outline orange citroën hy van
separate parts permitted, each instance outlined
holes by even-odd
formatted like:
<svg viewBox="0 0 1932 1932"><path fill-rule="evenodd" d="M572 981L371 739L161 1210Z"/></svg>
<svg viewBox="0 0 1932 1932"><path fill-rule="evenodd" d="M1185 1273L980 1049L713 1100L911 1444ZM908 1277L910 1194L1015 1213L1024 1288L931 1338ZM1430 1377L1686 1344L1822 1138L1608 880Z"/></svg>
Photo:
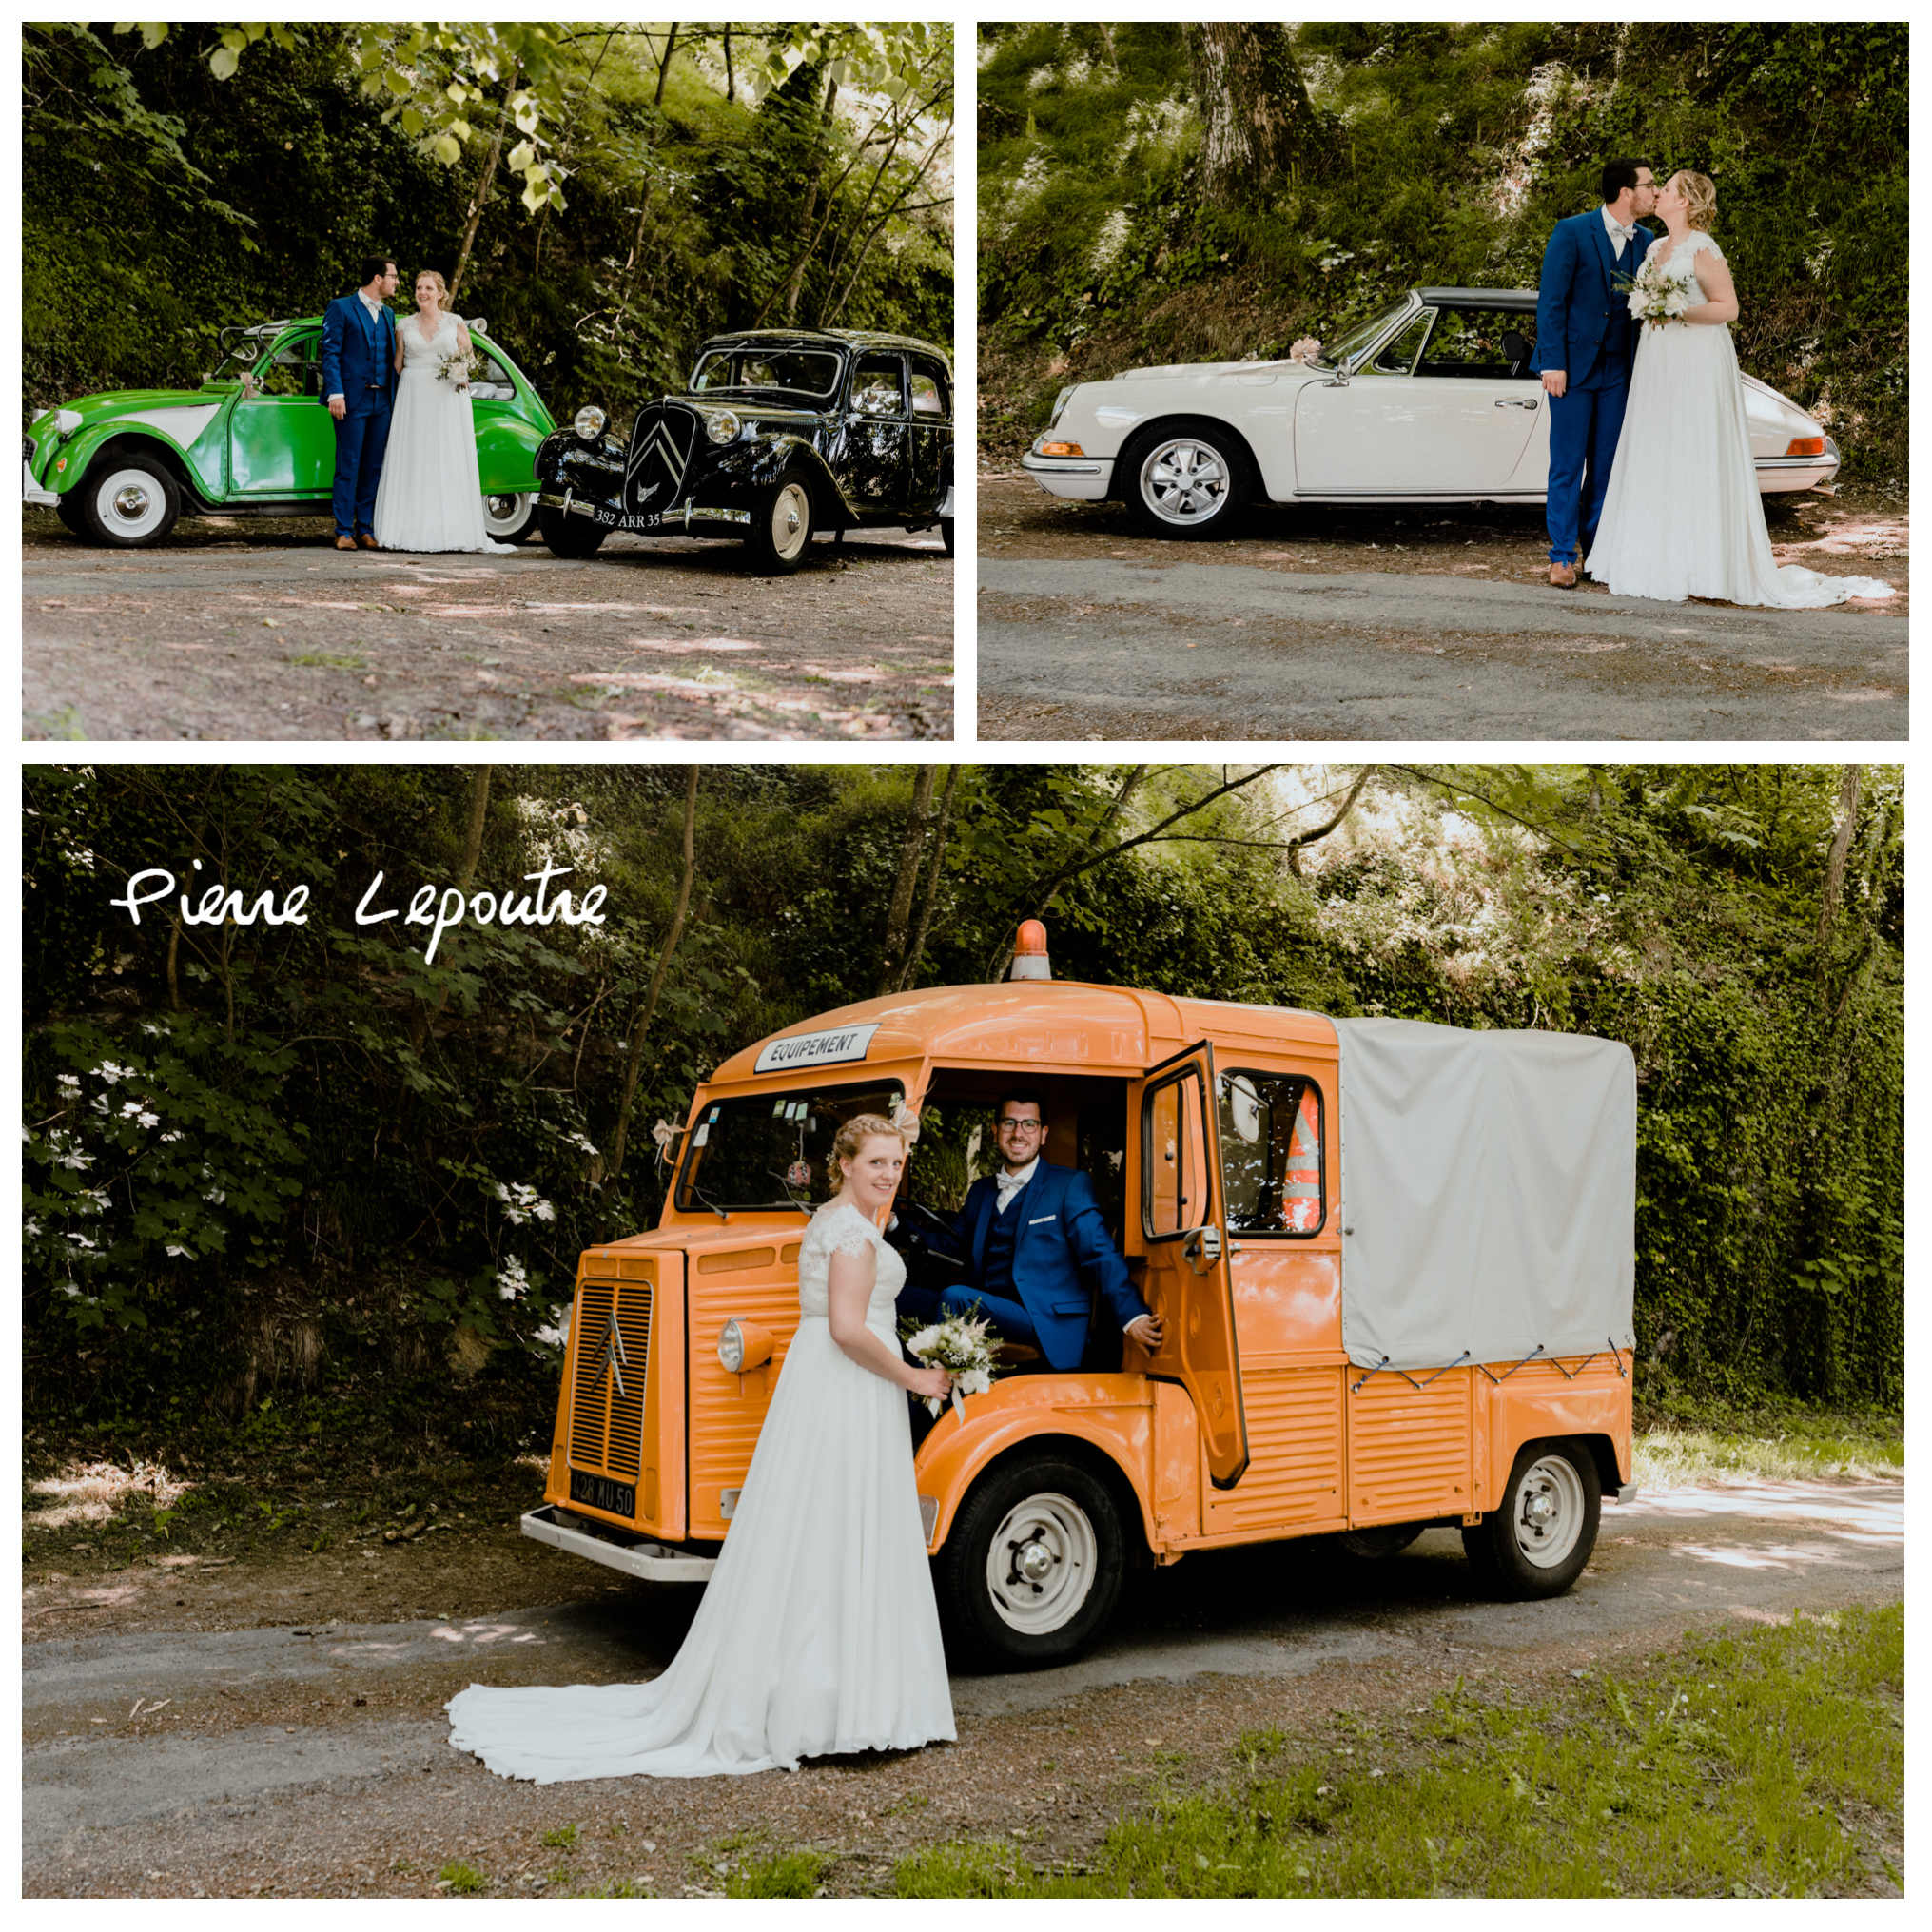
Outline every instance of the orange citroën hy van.
<svg viewBox="0 0 1932 1932"><path fill-rule="evenodd" d="M1635 1087L1628 1048L1581 1036L1361 1021L1052 980L1042 928L1028 922L1007 983L914 991L849 1005L736 1053L699 1089L683 1132L661 1135L675 1179L658 1228L582 1254L543 1505L522 1522L535 1538L647 1579L701 1582L713 1567L797 1318L796 1263L804 1222L835 1187L828 1157L840 1123L858 1113L895 1115L915 1135L891 1232L916 1284L948 1286L959 1268L920 1234L991 1161L993 1102L1017 1083L1045 1096L1046 1160L1086 1171L1140 1292L1164 1324L1153 1355L1100 1316L1080 1370L1061 1373L1018 1348L991 1389L941 1415L914 1463L942 1612L955 1655L1005 1668L1064 1660L1089 1644L1112 1611L1126 1567L1175 1564L1191 1551L1272 1539L1341 1534L1357 1553L1393 1554L1430 1526L1456 1526L1483 1587L1512 1599L1566 1590L1592 1552L1603 1497L1630 1498Z"/></svg>

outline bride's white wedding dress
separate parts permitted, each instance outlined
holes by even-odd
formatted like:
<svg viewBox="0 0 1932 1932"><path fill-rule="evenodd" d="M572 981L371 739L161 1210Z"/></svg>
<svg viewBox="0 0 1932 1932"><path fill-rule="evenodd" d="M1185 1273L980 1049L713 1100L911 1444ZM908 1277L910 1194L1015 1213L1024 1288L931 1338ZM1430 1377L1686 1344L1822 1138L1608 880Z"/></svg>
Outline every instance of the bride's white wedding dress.
<svg viewBox="0 0 1932 1932"><path fill-rule="evenodd" d="M441 358L460 347L457 320L445 314L433 339L423 341L419 315L399 322L397 333L404 354L373 516L373 534L381 549L409 552L514 552L516 546L497 544L489 538L484 522L471 395L438 377Z"/></svg>
<svg viewBox="0 0 1932 1932"><path fill-rule="evenodd" d="M684 1643L666 1671L647 1684L498 1688L473 1685L447 1704L453 1742L499 1774L548 1783L637 1774L680 1778L795 1767L802 1757L868 1748L905 1748L955 1735L947 1676L913 1474L908 1409L904 1390L852 1362L830 1337L827 1278L831 1253L875 1250L878 1270L867 1325L897 1354L893 1301L905 1279L904 1263L862 1213L837 1200L819 1209L804 1236L799 1261L801 1322L784 1362L731 1529Z"/></svg>
<svg viewBox="0 0 1932 1932"><path fill-rule="evenodd" d="M1891 597L1895 591L1882 580L1826 576L1793 565L1777 567L1770 548L1749 440L1743 387L1728 325L1642 326L1623 423L1594 544L1584 568L1615 593L1675 602L1695 595L1752 606L1817 608L1857 597ZM1663 268L1671 280L1690 281L1698 253L1723 254L1708 234L1692 230Z"/></svg>

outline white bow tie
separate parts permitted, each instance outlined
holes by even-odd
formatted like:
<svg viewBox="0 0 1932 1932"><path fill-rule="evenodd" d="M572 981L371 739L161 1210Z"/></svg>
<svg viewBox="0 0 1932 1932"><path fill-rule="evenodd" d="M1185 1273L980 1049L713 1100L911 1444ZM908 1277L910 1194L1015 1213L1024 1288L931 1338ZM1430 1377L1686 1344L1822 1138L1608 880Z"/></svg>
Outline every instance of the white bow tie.
<svg viewBox="0 0 1932 1932"><path fill-rule="evenodd" d="M1030 1173L1023 1177L1010 1175L1003 1170L995 1175L997 1192L996 1212L1002 1214L1010 1200L1031 1179Z"/></svg>
<svg viewBox="0 0 1932 1932"><path fill-rule="evenodd" d="M1621 240L1628 241L1632 239L1636 231L1634 225L1627 226L1622 226L1612 224L1612 230Z"/></svg>

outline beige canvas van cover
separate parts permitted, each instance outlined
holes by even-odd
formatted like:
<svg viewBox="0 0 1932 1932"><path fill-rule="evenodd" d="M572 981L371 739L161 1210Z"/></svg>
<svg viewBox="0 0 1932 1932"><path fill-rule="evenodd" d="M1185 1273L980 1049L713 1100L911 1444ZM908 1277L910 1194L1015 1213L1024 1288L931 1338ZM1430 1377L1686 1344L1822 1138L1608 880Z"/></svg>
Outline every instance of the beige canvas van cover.
<svg viewBox="0 0 1932 1932"><path fill-rule="evenodd" d="M1342 1335L1352 1363L1424 1372L1459 1360L1515 1362L1539 1348L1555 1356L1632 1345L1636 1110L1634 1058L1624 1044L1587 1036L1532 1031L1477 1030L1391 1019L1336 1020L1340 1045Z"/></svg>

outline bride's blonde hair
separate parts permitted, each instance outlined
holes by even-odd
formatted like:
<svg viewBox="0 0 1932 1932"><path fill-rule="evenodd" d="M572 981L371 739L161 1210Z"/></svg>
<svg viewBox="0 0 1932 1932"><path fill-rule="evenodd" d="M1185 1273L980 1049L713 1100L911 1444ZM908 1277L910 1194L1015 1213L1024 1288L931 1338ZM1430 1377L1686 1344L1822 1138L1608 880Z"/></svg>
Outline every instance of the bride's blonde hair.
<svg viewBox="0 0 1932 1932"><path fill-rule="evenodd" d="M892 1121L879 1115L862 1114L845 1122L835 1138L832 1149L832 1161L837 1173L843 1178L847 1163L855 1158L865 1141L874 1137L889 1137L897 1139L904 1149L906 1136Z"/></svg>
<svg viewBox="0 0 1932 1932"><path fill-rule="evenodd" d="M1715 185L1708 177L1687 170L1679 170L1674 178L1688 205L1687 217L1688 224L1693 230L1710 232L1717 201Z"/></svg>

